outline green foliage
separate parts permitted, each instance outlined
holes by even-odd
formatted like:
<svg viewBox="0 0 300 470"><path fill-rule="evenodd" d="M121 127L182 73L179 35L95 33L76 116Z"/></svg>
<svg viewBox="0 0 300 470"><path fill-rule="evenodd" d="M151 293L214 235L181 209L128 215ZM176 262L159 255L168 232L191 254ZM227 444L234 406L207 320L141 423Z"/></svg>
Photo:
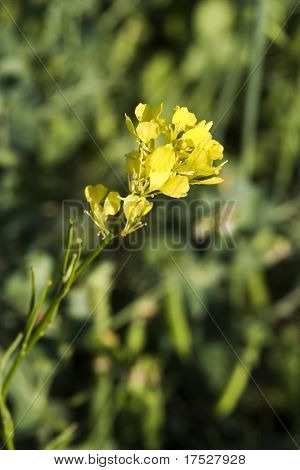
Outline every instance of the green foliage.
<svg viewBox="0 0 300 470"><path fill-rule="evenodd" d="M124 124L124 112L131 114L139 100L154 105L165 102L167 115L176 104L189 107L199 118L215 120L215 137L223 141L229 162L223 171L225 181L219 189L203 189L191 192L188 201L206 201L204 213L197 215L190 204L178 220L168 205L136 239L144 248L128 254L124 247L104 253L88 276L78 281L47 334L26 357L15 375L9 397L14 422L17 448L295 448L281 421L296 441L300 442L299 396L300 392L299 341L299 261L300 257L299 188L299 60L300 28L296 20L299 9L285 22L295 6L294 0L279 1L192 0L188 8L184 0L100 0L27 0L22 2L4 1L0 9L0 124L1 240L0 253L1 295L0 337L2 365L9 368L12 358L2 354L24 328L30 300L30 265L35 267L35 296L37 302L48 279L60 276L54 269L62 250L62 200L82 199L85 184L103 182L123 194L121 179L125 177L123 156L133 145ZM5 403L0 403L1 426L11 435L12 422ZM186 227L190 244L180 251L174 241ZM34 312L38 322L48 307ZM243 366L222 335L221 330L240 358Z"/></svg>

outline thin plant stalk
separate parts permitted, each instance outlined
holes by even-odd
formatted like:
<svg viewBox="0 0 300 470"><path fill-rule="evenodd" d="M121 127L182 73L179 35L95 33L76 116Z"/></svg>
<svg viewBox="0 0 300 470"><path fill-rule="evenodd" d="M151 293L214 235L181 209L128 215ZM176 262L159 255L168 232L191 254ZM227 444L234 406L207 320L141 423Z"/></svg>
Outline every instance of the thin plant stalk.
<svg viewBox="0 0 300 470"><path fill-rule="evenodd" d="M67 240L67 245L63 261L57 292L52 300L40 322L36 324L38 315L47 295L50 286L53 284L49 281L43 290L36 304L35 303L35 285L34 272L32 269L32 291L26 325L24 334L20 334L9 349L10 356L17 351L0 386L0 413L3 421L7 422L10 421L10 426L2 424L2 432L5 446L9 449L14 449L12 420L6 405L6 399L11 383L20 364L32 348L46 332L57 314L62 301L66 296L77 279L81 275L85 272L94 260L103 250L114 237L110 234L104 239L95 250L93 250L80 264L81 250L81 240L77 240L77 251L73 255L70 262L70 253L73 242L74 231L72 222L71 220ZM5 358L5 365L3 362L1 370L4 369L6 364L10 358Z"/></svg>

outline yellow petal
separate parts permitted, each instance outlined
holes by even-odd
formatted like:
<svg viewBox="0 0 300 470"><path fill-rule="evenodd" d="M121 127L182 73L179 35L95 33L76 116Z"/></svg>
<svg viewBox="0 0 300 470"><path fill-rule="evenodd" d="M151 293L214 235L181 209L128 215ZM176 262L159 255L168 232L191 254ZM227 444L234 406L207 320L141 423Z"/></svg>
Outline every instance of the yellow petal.
<svg viewBox="0 0 300 470"><path fill-rule="evenodd" d="M215 168L215 174L217 174L218 175L223 166L227 163L228 163L228 160L227 160L223 162L219 165L215 167L212 168Z"/></svg>
<svg viewBox="0 0 300 470"><path fill-rule="evenodd" d="M151 171L150 176L150 184L149 188L150 192L153 191L157 190L167 181L170 176L170 172L159 172Z"/></svg>
<svg viewBox="0 0 300 470"><path fill-rule="evenodd" d="M126 113L125 115L125 122L127 127L129 131L135 138L137 137L134 125L132 121L128 115Z"/></svg>
<svg viewBox="0 0 300 470"><path fill-rule="evenodd" d="M145 215L152 209L153 203L148 201L145 197L133 195L128 195L125 199L123 204L124 212L126 219L132 223L138 219Z"/></svg>
<svg viewBox="0 0 300 470"><path fill-rule="evenodd" d="M210 122L203 121L204 123L204 125L207 131L208 131L212 128L213 124L213 121L208 121Z"/></svg>
<svg viewBox="0 0 300 470"><path fill-rule="evenodd" d="M92 185L88 185L85 189L85 195L88 202L92 203L99 204L102 199L104 198L107 193L107 189L104 185L100 184L94 186Z"/></svg>
<svg viewBox="0 0 300 470"><path fill-rule="evenodd" d="M92 215L93 214L95 221L99 228L103 224L106 218L104 211L102 206L93 202L91 204Z"/></svg>
<svg viewBox="0 0 300 470"><path fill-rule="evenodd" d="M223 154L224 148L220 143L214 140L211 140L207 148L208 154L210 159L213 160L218 160L223 158Z"/></svg>
<svg viewBox="0 0 300 470"><path fill-rule="evenodd" d="M139 104L135 109L135 114L139 122L147 121L150 121L151 119L151 110L149 105L147 104L139 103Z"/></svg>
<svg viewBox="0 0 300 470"><path fill-rule="evenodd" d="M148 157L146 164L146 172L148 173L150 180L150 191L156 190L165 183L168 179L175 163L176 158L173 146L171 144L167 144L167 145L159 147Z"/></svg>
<svg viewBox="0 0 300 470"><path fill-rule="evenodd" d="M123 206L124 213L127 220L129 220L132 218L133 212L140 199L140 197L135 195L131 195L131 194L124 199Z"/></svg>
<svg viewBox="0 0 300 470"><path fill-rule="evenodd" d="M187 177L185 176L175 175L177 176L171 176L168 180L160 189L161 192L166 195L174 198L178 198L185 197L187 194L189 190L189 181Z"/></svg>
<svg viewBox="0 0 300 470"><path fill-rule="evenodd" d="M215 173L215 169L213 169L212 165L208 163L208 156L206 151L200 148L196 148L189 156L184 165L180 166L180 173L186 175L191 177L189 178L194 178L198 176L209 176Z"/></svg>
<svg viewBox="0 0 300 470"><path fill-rule="evenodd" d="M125 236L133 231L138 229L143 226L142 217L146 215L153 207L153 203L148 201L145 197L129 194L124 200L123 206L124 212L126 219L126 223L121 233L122 236Z"/></svg>
<svg viewBox="0 0 300 470"><path fill-rule="evenodd" d="M222 178L218 177L214 177L200 181L195 182L192 184L198 184L198 185L202 184L207 185L212 185L222 183L224 180Z"/></svg>
<svg viewBox="0 0 300 470"><path fill-rule="evenodd" d="M178 126L181 130L186 130L184 129L190 128L196 125L197 119L194 113L189 112L187 107L181 107L177 106L174 111L172 122L173 124Z"/></svg>
<svg viewBox="0 0 300 470"><path fill-rule="evenodd" d="M182 135L182 140L186 142L186 144L190 147L195 147L199 145L203 146L203 148L207 145L208 145L212 138L211 134L207 129L207 128L200 123L201 124L197 126L189 130Z"/></svg>
<svg viewBox="0 0 300 470"><path fill-rule="evenodd" d="M95 201L90 201L91 212L89 213L88 213L91 218L97 226L99 229L99 233L103 236L107 234L108 233L108 229L106 227L105 223L108 217L105 213L103 207L97 203L93 202Z"/></svg>
<svg viewBox="0 0 300 470"><path fill-rule="evenodd" d="M166 145L161 146L154 150L154 152L148 157L147 162L148 162L150 171L163 172L167 172L172 170L176 158L174 149L171 143Z"/></svg>
<svg viewBox="0 0 300 470"><path fill-rule="evenodd" d="M207 130L208 131L210 130L213 125L213 121L208 121L208 122L205 120L200 121L197 125L198 126L196 127L201 126Z"/></svg>
<svg viewBox="0 0 300 470"><path fill-rule="evenodd" d="M152 113L153 119L158 118L160 115L163 109L163 103L159 103L161 104L152 109Z"/></svg>
<svg viewBox="0 0 300 470"><path fill-rule="evenodd" d="M140 155L138 151L132 151L126 155L126 163L125 168L128 174L132 175L134 173L138 175L140 170Z"/></svg>
<svg viewBox="0 0 300 470"><path fill-rule="evenodd" d="M143 142L147 143L152 139L156 139L160 133L160 129L158 124L154 121L149 121L151 122L140 122L137 127L136 130L138 136Z"/></svg>
<svg viewBox="0 0 300 470"><path fill-rule="evenodd" d="M141 216L144 216L148 214L151 210L153 206L153 202L150 202L145 198L142 204L141 212Z"/></svg>
<svg viewBox="0 0 300 470"><path fill-rule="evenodd" d="M106 215L114 215L119 211L121 202L119 193L117 192L111 191L107 196L104 203L104 211Z"/></svg>
<svg viewBox="0 0 300 470"><path fill-rule="evenodd" d="M210 176L219 172L221 166L215 167L212 165L212 161L209 156L208 152L204 149L201 144L197 147L196 147L187 160L186 164L181 169L185 171L192 171L194 175L193 177Z"/></svg>
<svg viewBox="0 0 300 470"><path fill-rule="evenodd" d="M151 109L151 107L147 104L139 103L139 104L135 109L135 114L139 122L151 121L151 120L155 119L159 116L162 111L163 106L162 102L158 107Z"/></svg>

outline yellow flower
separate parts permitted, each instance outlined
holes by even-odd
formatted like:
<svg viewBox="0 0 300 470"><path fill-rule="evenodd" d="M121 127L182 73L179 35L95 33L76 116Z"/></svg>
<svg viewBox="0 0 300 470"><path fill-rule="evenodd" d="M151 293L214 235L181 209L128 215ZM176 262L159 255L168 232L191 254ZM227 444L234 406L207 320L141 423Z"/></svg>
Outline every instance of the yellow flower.
<svg viewBox="0 0 300 470"><path fill-rule="evenodd" d="M148 196L160 193L177 198L186 196L192 184L203 184L215 184L222 181L221 178L208 180L208 178L218 174L222 167L226 162L220 165L214 165L214 161L223 158L223 146L212 138L211 130L213 122L204 120L197 123L197 119L194 113L190 112L187 107L175 107L171 124L167 124L165 120L161 119L162 105L152 109L149 105L141 103L134 109L139 125L135 128L131 120L126 115L126 122L129 129L139 143L139 149L127 155L126 169L129 175L129 187L131 192L140 196ZM167 143L163 145L157 145L157 137L162 133Z"/></svg>
<svg viewBox="0 0 300 470"><path fill-rule="evenodd" d="M208 144L212 138L212 136L210 132L209 131L212 126L212 120L208 123L205 122L207 121L201 121L199 124L192 128L186 131L182 136L181 140L185 142L188 147L195 147L202 144L204 146Z"/></svg>
<svg viewBox="0 0 300 470"><path fill-rule="evenodd" d="M137 151L130 151L126 156L126 164L125 168L128 174L133 176L134 175L138 175L140 172L140 153Z"/></svg>
<svg viewBox="0 0 300 470"><path fill-rule="evenodd" d="M120 196L118 192L110 191L112 192L109 192L104 202L104 211L106 215L115 215L119 211L121 202L120 200Z"/></svg>
<svg viewBox="0 0 300 470"><path fill-rule="evenodd" d="M214 162L222 159L224 148L220 143L213 139L211 131L213 122L204 120L197 122L196 116L185 107L176 106L170 123L160 117L164 105L151 108L148 104L140 103L135 109L136 127L129 116L125 115L126 126L136 141L138 147L126 155L126 170L128 174L129 193L124 199L116 192L107 193L107 189L102 185L90 186L86 187L86 196L89 202L91 210L89 214L97 225L102 236L109 234L108 219L120 210L121 201L123 201L123 211L125 222L120 235L124 236L143 226L143 218L153 207L152 199L160 193L173 198L186 197L191 185L210 185L222 183L223 179L218 176L226 161L218 165Z"/></svg>
<svg viewBox="0 0 300 470"><path fill-rule="evenodd" d="M193 127L196 125L197 119L194 113L189 112L188 108L186 107L182 107L176 106L172 119L172 124L174 124L180 131L188 129Z"/></svg>
<svg viewBox="0 0 300 470"><path fill-rule="evenodd" d="M85 194L86 198L90 204L94 204L98 205L102 199L106 196L108 190L104 185L100 184L99 184L95 186L89 185L85 188Z"/></svg>
<svg viewBox="0 0 300 470"><path fill-rule="evenodd" d="M108 190L103 184L99 184L94 186L90 185L85 188L85 194L86 198L89 203L91 211L86 213L92 218L95 223L99 229L99 235L105 237L109 232L108 228L106 224L109 216L117 214L120 209L121 202L119 193L111 191L107 194ZM104 205L99 204L105 197Z"/></svg>
<svg viewBox="0 0 300 470"><path fill-rule="evenodd" d="M153 203L148 201L145 197L142 197L130 194L124 200L123 204L123 208L126 219L126 224L124 228L121 233L122 236L125 236L130 233L140 228L145 224L141 222L142 217L149 213L153 206Z"/></svg>
<svg viewBox="0 0 300 470"><path fill-rule="evenodd" d="M211 161L214 160L218 160L223 158L223 154L224 148L220 143L214 140L211 140L209 144L206 149L207 149L208 154Z"/></svg>
<svg viewBox="0 0 300 470"><path fill-rule="evenodd" d="M221 169L227 162L226 161L216 166L213 165L214 160L217 160L223 158L223 146L211 138L206 141L204 140L197 145L188 156L187 158L178 171L182 174L188 176L190 184L199 184L200 178L206 177L214 175L218 175ZM220 178L216 179L206 180L206 184L216 184L224 181Z"/></svg>
<svg viewBox="0 0 300 470"><path fill-rule="evenodd" d="M126 113L125 115L125 122L127 127L129 131L133 136L134 137L137 139L137 136L134 125L132 121L128 115Z"/></svg>
<svg viewBox="0 0 300 470"><path fill-rule="evenodd" d="M147 143L152 139L156 139L160 133L160 128L158 124L154 121L149 121L151 122L140 122L136 128L136 133L140 140L146 143Z"/></svg>
<svg viewBox="0 0 300 470"><path fill-rule="evenodd" d="M136 139L141 141L146 144L149 144L151 141L156 139L161 133L166 122L158 117L162 113L163 104L153 109L147 104L140 103L135 109L135 114L139 122L136 128L135 127L129 116L125 114L126 124L130 132Z"/></svg>

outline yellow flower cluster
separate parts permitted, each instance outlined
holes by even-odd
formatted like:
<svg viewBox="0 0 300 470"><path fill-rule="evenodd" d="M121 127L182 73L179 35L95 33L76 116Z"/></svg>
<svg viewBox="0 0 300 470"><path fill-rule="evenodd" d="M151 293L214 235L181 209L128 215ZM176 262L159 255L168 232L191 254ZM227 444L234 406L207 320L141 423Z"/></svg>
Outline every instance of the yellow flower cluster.
<svg viewBox="0 0 300 470"><path fill-rule="evenodd" d="M134 111L138 122L136 126L126 114L126 124L138 145L138 149L132 151L126 155L126 168L129 178L129 194L124 199L116 192L109 192L103 185L87 186L85 192L90 208L89 214L99 228L99 233L103 238L109 233L108 222L109 217L117 214L120 210L122 200L125 224L120 235L124 236L143 226L142 218L152 209L153 203L148 200L159 194L163 194L175 198L186 197L191 185L212 184L217 184L223 181L218 175L226 161L218 165L214 164L215 160L221 160L223 156L223 147L220 143L213 139L210 131L213 123L203 120L197 123L197 117L185 107L176 107L173 114L171 123L160 117L163 105L153 109L147 104L140 103ZM99 204L104 200L103 205Z"/></svg>

